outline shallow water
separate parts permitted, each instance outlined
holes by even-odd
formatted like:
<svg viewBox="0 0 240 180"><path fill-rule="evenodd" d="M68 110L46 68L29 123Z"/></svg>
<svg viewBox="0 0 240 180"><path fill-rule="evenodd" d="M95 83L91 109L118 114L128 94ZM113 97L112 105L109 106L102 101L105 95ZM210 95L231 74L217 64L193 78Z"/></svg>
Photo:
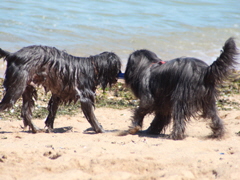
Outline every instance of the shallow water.
<svg viewBox="0 0 240 180"><path fill-rule="evenodd" d="M151 1L137 0L120 0L116 1L106 0L82 0L84 1L70 0L66 1L60 0L42 1L24 0L20 1L14 0L2 0L0 7L0 20L1 24L0 31L0 48L13 52L25 46L32 45L43 45L54 46L69 53L79 56L87 56L97 54L103 51L113 51L119 55L125 65L129 54L135 50L143 48L151 50L158 54L163 60L167 60L181 56L193 56L202 59L208 63L212 63L220 53L221 48L226 40L231 36L236 37L238 46L240 47L240 3L234 0L198 0L194 1L188 0L171 0L167 1L155 0ZM5 66L3 64L0 68L2 72Z"/></svg>

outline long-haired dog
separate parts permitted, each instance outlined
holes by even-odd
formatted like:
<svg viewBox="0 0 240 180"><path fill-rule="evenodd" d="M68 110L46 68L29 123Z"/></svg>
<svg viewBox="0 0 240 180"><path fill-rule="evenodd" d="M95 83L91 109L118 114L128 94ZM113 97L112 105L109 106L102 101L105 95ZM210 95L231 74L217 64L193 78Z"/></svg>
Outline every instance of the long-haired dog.
<svg viewBox="0 0 240 180"><path fill-rule="evenodd" d="M74 102L80 101L82 111L95 132L98 133L105 132L97 120L93 111L95 95L95 91L98 85L101 85L103 89L117 82L117 76L120 71L121 65L120 58L115 54L111 52L104 52L98 55L87 57L76 57L68 54L53 47L43 46L28 46L30 47L25 47L14 53L10 53L1 49L0 50L0 58L4 57L7 62L7 66L5 74L4 87L6 92L0 104L0 111L2 111L13 106L17 100L21 97L23 102L21 112L25 129L28 125L32 132L36 132L40 129L34 125L31 120L34 106L34 100L37 96L35 85L39 85L43 86L46 92L50 91L52 95L48 104L48 109L49 113L45 122L47 128L50 132L53 128L54 121L59 105Z"/></svg>
<svg viewBox="0 0 240 180"><path fill-rule="evenodd" d="M135 109L132 121L132 128L129 129L129 133L135 133L142 128L144 116L150 113L154 113L155 116L149 127L146 131L146 133L153 134L163 133L173 118L173 127L171 137L175 140L180 140L184 138L186 123L192 117L200 115L204 118L210 118L212 121L211 128L213 133L211 137L220 138L224 135L224 126L222 121L217 114L217 109L215 104L218 92L216 88L229 74L231 69L236 63L237 49L233 38L229 38L225 43L223 50L217 60L209 66L204 62L195 58L183 57L174 59L167 62L166 63L159 59L155 53L147 50L138 50L132 53L129 57L125 73L125 81L127 86L132 90L136 97L140 99L139 107Z"/></svg>

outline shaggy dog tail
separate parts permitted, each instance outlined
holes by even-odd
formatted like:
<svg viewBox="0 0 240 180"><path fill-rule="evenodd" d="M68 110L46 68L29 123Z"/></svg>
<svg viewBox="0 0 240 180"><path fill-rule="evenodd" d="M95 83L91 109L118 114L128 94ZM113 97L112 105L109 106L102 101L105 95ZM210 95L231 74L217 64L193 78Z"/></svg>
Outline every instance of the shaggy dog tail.
<svg viewBox="0 0 240 180"><path fill-rule="evenodd" d="M234 67L235 64L237 64L237 56L238 54L236 44L234 40L235 39L231 37L226 41L221 54L220 55L217 59L217 60L212 63L207 69L205 80L206 80L210 83L216 84L220 84L223 80L225 78L229 75L230 71L230 69Z"/></svg>
<svg viewBox="0 0 240 180"><path fill-rule="evenodd" d="M9 56L11 53L7 51L5 51L0 48L0 58L3 58Z"/></svg>

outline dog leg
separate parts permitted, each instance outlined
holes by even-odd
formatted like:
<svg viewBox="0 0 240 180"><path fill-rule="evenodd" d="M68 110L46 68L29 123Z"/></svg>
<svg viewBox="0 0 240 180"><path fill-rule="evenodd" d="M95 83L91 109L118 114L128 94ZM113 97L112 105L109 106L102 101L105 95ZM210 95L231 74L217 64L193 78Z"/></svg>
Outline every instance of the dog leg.
<svg viewBox="0 0 240 180"><path fill-rule="evenodd" d="M175 120L174 121L173 130L171 134L172 139L175 140L181 140L185 138L184 131L185 133L185 126L186 124L184 119L179 120L179 119Z"/></svg>
<svg viewBox="0 0 240 180"><path fill-rule="evenodd" d="M157 113L155 117L151 123L149 128L146 131L147 133L152 134L158 135L162 132L165 131L166 126L171 122L171 115L163 115L159 113Z"/></svg>
<svg viewBox="0 0 240 180"><path fill-rule="evenodd" d="M211 126L210 126L212 130L213 134L209 137L213 138L217 138L219 139L223 137L225 133L225 130L224 125L222 120L217 114L216 106L215 103L211 103L213 104L213 107L208 109L207 112L209 113L205 113L204 111L204 117L211 118L212 122Z"/></svg>
<svg viewBox="0 0 240 180"><path fill-rule="evenodd" d="M49 113L45 122L46 127L48 128L48 132L52 132L53 130L54 119L55 119L58 108L60 103L60 99L57 96L53 95L52 96L48 104L48 109Z"/></svg>
<svg viewBox="0 0 240 180"><path fill-rule="evenodd" d="M209 137L213 138L217 138L219 139L223 137L225 133L225 131L222 119L217 115L216 114L213 118L212 116L212 125L210 126L212 130L213 134Z"/></svg>
<svg viewBox="0 0 240 180"><path fill-rule="evenodd" d="M26 129L28 125L29 127L32 131L34 133L38 132L40 129L32 123L31 118L32 120L32 112L34 108L35 103L34 102L33 97L37 98L37 96L36 89L32 86L28 85L25 90L23 94L22 93L22 98L23 102L21 112L21 117L23 118L24 128L25 129Z"/></svg>
<svg viewBox="0 0 240 180"><path fill-rule="evenodd" d="M177 140L181 140L185 138L185 134L184 136L185 130L186 122L183 114L182 113L181 108L179 108L179 111L174 112L173 119L173 129L171 135L172 139Z"/></svg>
<svg viewBox="0 0 240 180"><path fill-rule="evenodd" d="M6 92L0 104L0 111L2 111L6 109L12 108L13 106L16 102L22 95L26 88L26 82L25 82L23 77L21 77L22 81L18 80L18 79L14 81L11 81L7 79L4 80L7 81L3 83L7 84L6 91Z"/></svg>
<svg viewBox="0 0 240 180"><path fill-rule="evenodd" d="M149 112L146 108L140 107L139 107L135 109L133 118L132 119L132 125L129 130L130 135L131 134L135 134L140 130L142 129L143 121L144 118L146 114L150 113Z"/></svg>
<svg viewBox="0 0 240 180"><path fill-rule="evenodd" d="M209 108L203 108L203 113L202 117L205 118L210 118L212 120L212 124L210 126L212 130L212 135L210 135L210 138L217 138L219 139L223 137L225 133L225 130L223 122L221 118L217 115L217 111L216 104L214 99L208 101L211 102L212 106L209 107L209 106L205 106L203 107L207 107Z"/></svg>
<svg viewBox="0 0 240 180"><path fill-rule="evenodd" d="M80 100L82 110L86 118L91 125L93 129L96 133L102 133L106 132L104 130L97 120L95 116L93 111L93 107L92 104L90 100Z"/></svg>

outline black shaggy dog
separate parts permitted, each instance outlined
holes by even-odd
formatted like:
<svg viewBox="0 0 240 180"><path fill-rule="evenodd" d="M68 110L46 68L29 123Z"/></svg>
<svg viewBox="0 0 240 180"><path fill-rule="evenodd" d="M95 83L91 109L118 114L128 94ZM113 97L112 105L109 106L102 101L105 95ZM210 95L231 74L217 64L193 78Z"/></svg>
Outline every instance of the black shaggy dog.
<svg viewBox="0 0 240 180"><path fill-rule="evenodd" d="M53 128L53 124L59 105L73 102L80 101L82 110L86 118L96 133L100 133L105 132L98 122L93 111L96 87L100 84L104 90L108 84L110 86L117 82L117 76L120 71L121 66L121 62L118 56L111 52L104 52L98 55L87 57L76 57L68 54L53 47L41 46L28 46L30 47L25 47L14 53L10 53L1 49L0 50L0 58L6 57L7 65L5 76L4 85L6 92L0 104L0 111L11 108L21 96L23 101L21 113L25 128L28 126L35 133L40 129L31 122L33 107L34 109L34 100L38 96L34 85L42 85L46 92L51 91L52 95L48 105L48 109L49 113L45 123L50 132Z"/></svg>
<svg viewBox="0 0 240 180"><path fill-rule="evenodd" d="M190 117L195 117L200 115L204 118L210 118L212 122L211 128L213 133L211 137L220 138L224 135L224 126L222 121L217 114L216 103L217 92L216 88L229 73L231 68L237 63L236 61L237 49L233 38L229 38L226 42L220 55L214 63L209 66L204 62L195 58L184 57L171 60L165 63L159 59L155 53L147 50L138 50L132 53L129 57L125 74L125 81L127 86L131 88L136 97L140 99L139 107L135 109L132 121L132 127L129 131L129 133L135 133L142 128L144 116L150 113L154 113L155 117L146 132L150 134L158 134L164 131L173 118L173 127L171 137L175 140L180 140L184 138L186 122L190 120Z"/></svg>

